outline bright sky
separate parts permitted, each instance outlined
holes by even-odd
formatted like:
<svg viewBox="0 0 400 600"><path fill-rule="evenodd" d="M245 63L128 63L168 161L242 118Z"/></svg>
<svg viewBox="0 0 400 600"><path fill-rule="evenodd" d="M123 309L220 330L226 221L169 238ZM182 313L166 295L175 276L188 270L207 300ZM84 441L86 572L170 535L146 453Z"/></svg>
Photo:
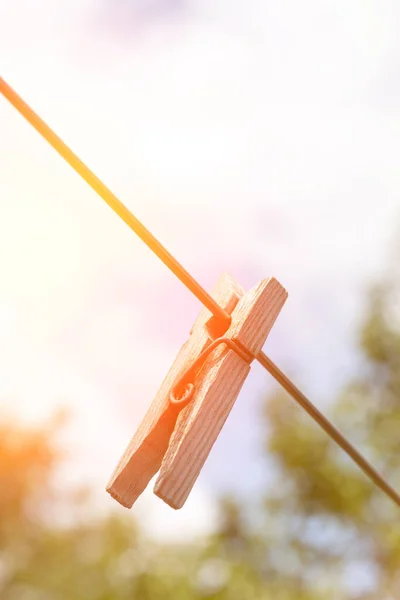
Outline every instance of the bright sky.
<svg viewBox="0 0 400 600"><path fill-rule="evenodd" d="M354 334L361 318L365 290L385 266L400 216L400 147L400 4L392 0L315 0L274 2L225 0L92 1L86 0L0 0L0 73L209 290L222 271L230 271L248 288L261 278L274 274L289 290L289 299L265 349L321 405L354 369ZM199 306L187 291L14 110L0 98L0 402L3 410L40 423L61 405L72 407L74 418L64 440L72 454L64 480L90 480L99 490L99 505L108 508L111 502L102 488L191 327ZM212 520L214 490L253 491L266 476L259 454L258 409L270 380L256 365L185 510L173 513L147 493L136 513L150 514L154 531L196 531ZM248 474L238 482L242 469Z"/></svg>

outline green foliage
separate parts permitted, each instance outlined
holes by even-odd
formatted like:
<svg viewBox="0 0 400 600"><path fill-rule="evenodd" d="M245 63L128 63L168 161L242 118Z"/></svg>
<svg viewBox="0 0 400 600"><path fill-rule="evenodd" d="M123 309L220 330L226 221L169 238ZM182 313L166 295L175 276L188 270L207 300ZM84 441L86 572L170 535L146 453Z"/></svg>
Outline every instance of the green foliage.
<svg viewBox="0 0 400 600"><path fill-rule="evenodd" d="M90 495L76 489L72 494L58 493L52 482L53 471L60 458L52 441L56 431L53 423L41 430L27 429L9 422L0 432L0 470L1 492L0 501L0 595L2 600L69 599L99 600L140 598L152 600L159 598L189 598L190 582L187 577L193 561L191 548L184 551L160 547L150 544L142 537L130 518L112 516L102 517L97 520L90 518ZM67 509L68 519L64 518Z"/></svg>
<svg viewBox="0 0 400 600"><path fill-rule="evenodd" d="M279 468L276 490L266 496L265 505L271 519L284 520L286 524L280 531L279 542L284 557L295 556L297 561L290 578L308 589L310 593L318 592L321 581L325 580L337 598L363 597L373 599L400 597L400 584L398 573L400 562L400 546L399 509L378 490L317 427L305 413L283 394L278 394L268 401L266 411L271 430L266 449L274 456ZM380 288L372 294L369 314L360 335L360 344L364 361L361 374L347 385L332 407L332 418L342 431L380 468L395 487L400 485L398 462L400 446L400 336L394 327L392 296L390 288ZM330 597L324 592L320 597Z"/></svg>
<svg viewBox="0 0 400 600"><path fill-rule="evenodd" d="M53 441L58 437L55 423L36 431L10 422L0 426L0 595L3 600L132 600L349 600L359 598L370 600L387 600L400 598L400 533L398 508L383 496L292 400L281 392L266 400L265 415L268 431L265 446L269 469L272 459L275 478L256 505L242 504L232 499L221 500L221 517L218 531L203 543L183 546L163 545L150 542L133 520L132 515L91 517L90 493L80 490L62 494L53 484L53 474L62 459ZM357 376L343 390L331 407L331 417L350 439L400 488L400 470L397 465L400 447L400 335L394 324L393 290L389 286L375 291L371 298L369 313L360 335L360 345L363 362Z"/></svg>

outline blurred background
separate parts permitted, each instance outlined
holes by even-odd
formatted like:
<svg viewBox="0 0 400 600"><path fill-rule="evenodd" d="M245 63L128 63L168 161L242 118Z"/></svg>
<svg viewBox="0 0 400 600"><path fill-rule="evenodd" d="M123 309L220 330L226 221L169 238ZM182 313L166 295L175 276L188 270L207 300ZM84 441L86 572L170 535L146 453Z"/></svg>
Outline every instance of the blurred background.
<svg viewBox="0 0 400 600"><path fill-rule="evenodd" d="M280 2L253 0L0 0L0 73L209 291L223 271L231 272L247 289L264 277L275 276L289 291L289 297L264 350L400 489L400 304L398 235L400 219L400 5L393 0L284 0ZM104 490L112 470L144 414L199 311L199 303L3 98L0 102L0 590L2 600L116 599L333 600L353 599L394 600L400 597L400 534L398 509L369 483L256 363L184 509L174 512L147 491L130 512L118 505Z"/></svg>

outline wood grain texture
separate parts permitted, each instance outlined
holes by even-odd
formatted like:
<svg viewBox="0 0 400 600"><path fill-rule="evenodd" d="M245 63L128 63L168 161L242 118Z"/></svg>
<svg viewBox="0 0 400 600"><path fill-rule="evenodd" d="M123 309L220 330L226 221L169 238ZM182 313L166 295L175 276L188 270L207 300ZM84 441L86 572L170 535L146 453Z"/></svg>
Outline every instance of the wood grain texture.
<svg viewBox="0 0 400 600"><path fill-rule="evenodd" d="M154 399L110 479L106 489L114 498L124 506L130 508L135 501L144 490L151 479L158 471L167 448L176 422L177 410L169 403L169 394L174 384L185 369L189 367L202 351L210 342L210 331L218 331L218 324L207 309L203 308L200 312L190 333L190 337L182 347ZM228 274L223 274L217 283L212 294L217 301L230 315L244 292L243 288Z"/></svg>
<svg viewBox="0 0 400 600"><path fill-rule="evenodd" d="M196 377L195 386L195 394L191 402L180 412L161 466L159 475L155 484L154 493L175 509L182 507L188 496L231 410L250 369L249 365L233 350L222 344L212 352ZM223 336L234 340L255 355L260 351L287 297L287 292L274 278L262 281L242 297L232 313L232 324Z"/></svg>

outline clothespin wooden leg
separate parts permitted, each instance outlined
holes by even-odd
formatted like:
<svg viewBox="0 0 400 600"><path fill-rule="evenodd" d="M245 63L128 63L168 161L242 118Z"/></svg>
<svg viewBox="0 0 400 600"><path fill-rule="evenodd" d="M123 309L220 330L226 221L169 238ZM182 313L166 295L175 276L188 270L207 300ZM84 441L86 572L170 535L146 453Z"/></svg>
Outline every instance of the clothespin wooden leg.
<svg viewBox="0 0 400 600"><path fill-rule="evenodd" d="M250 369L249 363L235 351L221 344L210 355L195 380L195 394L190 403L180 412L154 488L154 493L174 508L179 508L183 506L220 431L236 399ZM254 358L261 349L287 297L287 292L274 278L259 282L257 286L244 295L232 312L232 323L223 336L245 350Z"/></svg>
<svg viewBox="0 0 400 600"><path fill-rule="evenodd" d="M218 325L207 310L203 307L193 327L189 338L182 347L143 420L111 477L106 489L114 498L124 506L130 508L135 501L144 490L152 477L157 473L168 446L173 429L175 425L179 407L174 407L170 402L170 393L176 381L189 365L191 365L210 342L211 337L219 335ZM229 274L224 274L217 283L213 292L214 299L230 314L245 291Z"/></svg>

